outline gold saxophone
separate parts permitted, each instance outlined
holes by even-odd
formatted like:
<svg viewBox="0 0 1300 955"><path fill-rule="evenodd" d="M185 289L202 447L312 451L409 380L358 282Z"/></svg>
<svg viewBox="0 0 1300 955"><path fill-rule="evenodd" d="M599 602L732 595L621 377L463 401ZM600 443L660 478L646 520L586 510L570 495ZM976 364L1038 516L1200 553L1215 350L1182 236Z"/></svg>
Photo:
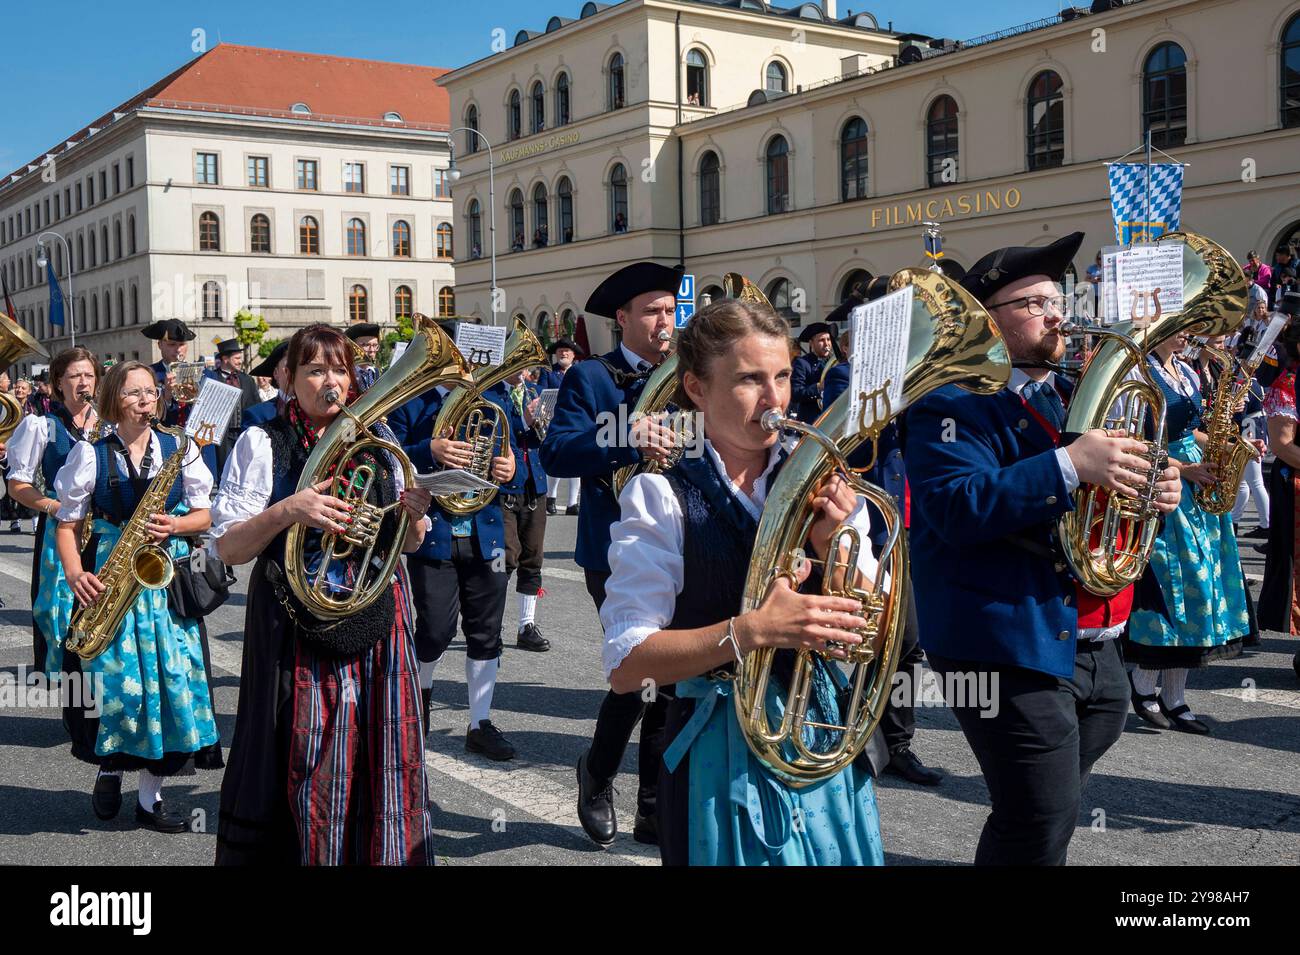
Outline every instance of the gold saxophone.
<svg viewBox="0 0 1300 955"><path fill-rule="evenodd" d="M1203 461L1213 467L1218 476L1214 482L1206 486L1196 485L1193 494L1196 504L1209 513L1218 516L1229 513L1233 508L1246 466L1261 457L1258 450L1243 437L1233 415L1248 392L1254 374L1263 358L1262 350L1257 361L1241 362L1225 351L1203 343L1200 348L1222 368L1203 428L1208 438Z"/></svg>
<svg viewBox="0 0 1300 955"><path fill-rule="evenodd" d="M65 647L83 660L91 660L100 655L114 640L126 614L134 605L141 589L158 590L168 587L174 574L173 562L164 547L152 541L145 529L151 514L164 512L167 498L182 467L189 440L182 429L161 427L157 429L177 437L177 449L163 464L147 488L97 576L105 588L94 604L76 609L71 618ZM92 518L88 512L84 520L89 523Z"/></svg>

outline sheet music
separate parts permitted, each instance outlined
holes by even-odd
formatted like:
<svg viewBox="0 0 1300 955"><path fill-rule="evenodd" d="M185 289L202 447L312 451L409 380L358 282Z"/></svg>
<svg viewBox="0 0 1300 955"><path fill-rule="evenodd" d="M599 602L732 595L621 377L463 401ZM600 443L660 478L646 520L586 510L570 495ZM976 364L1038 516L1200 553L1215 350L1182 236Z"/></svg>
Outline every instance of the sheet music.
<svg viewBox="0 0 1300 955"><path fill-rule="evenodd" d="M908 285L875 301L856 307L851 313L853 347L850 389L851 398L844 437L857 432L860 421L869 426L901 406L914 296L913 286ZM882 388L888 397L888 408L882 398L873 395Z"/></svg>
<svg viewBox="0 0 1300 955"><path fill-rule="evenodd" d="M390 366L398 360L408 347L409 342L403 341L399 341L394 343L391 353L389 363Z"/></svg>
<svg viewBox="0 0 1300 955"><path fill-rule="evenodd" d="M553 418L554 411L558 398L559 388L546 388L541 391L539 404L537 412L537 416L540 420L548 422Z"/></svg>
<svg viewBox="0 0 1300 955"><path fill-rule="evenodd" d="M415 484L437 495L460 493L494 488L498 486L462 469L448 469L423 474L416 472Z"/></svg>
<svg viewBox="0 0 1300 955"><path fill-rule="evenodd" d="M214 378L204 378L198 396L188 416L185 431L198 445L220 444L235 413L239 407L242 394L241 389L226 384Z"/></svg>
<svg viewBox="0 0 1300 955"><path fill-rule="evenodd" d="M1286 326L1289 320L1289 315L1274 312L1268 325L1248 356L1247 363L1258 365Z"/></svg>
<svg viewBox="0 0 1300 955"><path fill-rule="evenodd" d="M1179 312L1183 309L1183 244L1175 242L1165 244L1136 246L1119 253L1115 256L1116 296L1121 320L1151 321L1155 313L1151 295L1158 292L1162 314L1167 315Z"/></svg>
<svg viewBox="0 0 1300 955"><path fill-rule="evenodd" d="M479 325L467 322L459 322L456 329L455 344L470 365L475 366L499 366L503 360L507 331L504 326Z"/></svg>

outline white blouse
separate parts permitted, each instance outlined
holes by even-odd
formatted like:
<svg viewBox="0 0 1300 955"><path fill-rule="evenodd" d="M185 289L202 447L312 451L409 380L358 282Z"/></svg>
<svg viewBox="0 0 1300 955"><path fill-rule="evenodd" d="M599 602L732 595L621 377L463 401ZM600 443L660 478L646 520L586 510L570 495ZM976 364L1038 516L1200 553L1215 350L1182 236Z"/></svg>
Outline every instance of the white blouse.
<svg viewBox="0 0 1300 955"><path fill-rule="evenodd" d="M10 469L8 479L33 484L41 466L41 460L50 439L50 420L48 416L32 415L25 415L7 444L6 451ZM95 419L93 413L88 422L88 426L92 426Z"/></svg>
<svg viewBox="0 0 1300 955"><path fill-rule="evenodd" d="M97 476L97 459L93 443L81 441L74 445L65 464L55 478L55 491L60 503L58 518L64 522L74 522L86 516L95 487ZM211 473L202 459L198 446L191 441L185 452L186 457L182 466L183 500L191 510L210 508L213 481ZM151 432L152 460L148 477L154 477L163 466L163 454L158 434ZM121 475L126 478L127 472L117 451L109 456L111 461L116 461Z"/></svg>
<svg viewBox="0 0 1300 955"><path fill-rule="evenodd" d="M620 495L621 519L611 526L611 543L608 554L612 574L606 585L607 596L599 614L604 631L603 664L606 679L638 645L652 634L667 627L674 614L676 599L684 587L684 518L679 501L666 477L660 474L638 474L629 481ZM766 469L755 482L752 495L745 494L727 474L721 459L707 438L703 443L710 460L735 497L757 521L768 493L771 471L779 459L780 445L772 447ZM877 562L865 540L870 532L870 516L862 502L849 520L863 536L864 544L860 551L858 569L873 580Z"/></svg>

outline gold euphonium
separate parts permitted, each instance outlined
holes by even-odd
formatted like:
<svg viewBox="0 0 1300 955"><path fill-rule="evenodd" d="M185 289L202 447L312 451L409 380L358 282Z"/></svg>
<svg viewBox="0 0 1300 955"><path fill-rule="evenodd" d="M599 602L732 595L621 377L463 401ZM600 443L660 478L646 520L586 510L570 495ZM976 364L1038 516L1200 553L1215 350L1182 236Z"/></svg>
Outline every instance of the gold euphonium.
<svg viewBox="0 0 1300 955"><path fill-rule="evenodd" d="M1244 319L1248 286L1243 272L1228 252L1208 238L1188 231L1163 235L1157 243L1183 242L1183 310L1163 316L1157 307L1153 319L1144 323L1129 321L1106 327L1063 323L1063 333L1083 332L1106 339L1089 359L1074 390L1065 427L1066 432L1079 433L1098 428L1123 432L1147 445L1145 456L1150 466L1146 483L1135 499L1111 493L1092 485L1082 485L1073 492L1074 507L1057 520L1057 535L1068 564L1085 589L1099 596L1112 596L1140 579L1149 561L1159 529L1159 513L1155 507L1155 487L1167 459L1164 395L1151 373L1145 356L1159 344L1182 333L1212 336L1232 332ZM1154 426L1153 438L1145 437L1149 417ZM1128 378L1135 367L1141 380Z"/></svg>
<svg viewBox="0 0 1300 955"><path fill-rule="evenodd" d="M343 533L324 532L320 541L321 559L313 575L307 573L305 547L310 528L302 524L290 525L285 546L284 571L295 598L315 616L324 620L337 620L365 609L390 586L410 519L398 500L385 505L374 503L377 492L374 469L367 465L358 466L349 478L344 474L347 463L367 451L390 454L402 470L406 488L415 486L415 473L401 446L377 436L370 428L392 410L436 386L471 386L470 370L452 341L432 319L416 315L414 336L403 354L353 405L345 407L319 438L307 460L296 489L300 492L333 477L329 493L354 505L353 522ZM396 510L396 523L391 533L380 535L385 516ZM334 394L335 403L342 403L347 397ZM336 586L339 581L348 581L347 589ZM341 574L329 573L342 563Z"/></svg>
<svg viewBox="0 0 1300 955"><path fill-rule="evenodd" d="M547 363L547 354L541 343L521 319L516 319L512 333L506 341L502 364L473 367L473 387L461 390L447 397L435 419L434 437L449 435L472 446L472 462L465 470L485 480L491 480L491 463L499 445L504 448L509 443L509 425L499 406L482 396L487 390L524 370ZM438 505L449 514L463 516L475 513L490 503L497 496L498 488L435 496Z"/></svg>
<svg viewBox="0 0 1300 955"><path fill-rule="evenodd" d="M43 360L50 359L47 350L14 321L0 312L0 369L7 368L21 358L31 356ZM17 428L23 415L22 405L11 393L0 393L0 443L7 442Z"/></svg>
<svg viewBox="0 0 1300 955"><path fill-rule="evenodd" d="M804 435L784 464L769 493L757 531L741 610L745 612L758 608L779 576L794 582L806 557L803 549L816 514L810 505L817 487L836 470L844 474L857 494L872 503L884 517L887 535L874 581L862 588L854 578L860 548L870 546L850 523L841 524L832 535L827 562L823 562L823 594L858 599L868 624L862 644L846 648L852 669L838 725L816 723L807 717L816 668L834 666L829 655L799 649L777 727L771 725L767 697L776 653L772 648L752 651L736 667L733 697L737 719L751 751L775 775L796 788L810 785L844 770L863 749L883 714L899 659L910 587L906 537L898 508L889 492L860 478L846 460L865 441L875 442L890 419L932 390L952 382L973 393L993 394L1008 385L1011 363L1000 333L986 310L960 286L940 273L908 268L895 274L888 285L891 292L911 285L914 295L901 405L890 408L886 388L864 397L858 422L847 421L852 393L844 392L814 424L799 422L772 408L762 421L771 431L789 427ZM804 736L808 727L828 731L831 741L825 749L815 749Z"/></svg>

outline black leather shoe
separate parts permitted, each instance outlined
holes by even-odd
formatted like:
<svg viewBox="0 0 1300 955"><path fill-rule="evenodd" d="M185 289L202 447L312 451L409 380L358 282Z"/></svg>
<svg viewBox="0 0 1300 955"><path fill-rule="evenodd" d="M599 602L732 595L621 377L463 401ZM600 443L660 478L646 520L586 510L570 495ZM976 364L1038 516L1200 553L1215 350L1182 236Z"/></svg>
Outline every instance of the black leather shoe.
<svg viewBox="0 0 1300 955"><path fill-rule="evenodd" d="M532 623L528 623L518 632L516 645L521 649L536 652L544 652L549 650L551 646L550 642L542 636L539 629Z"/></svg>
<svg viewBox="0 0 1300 955"><path fill-rule="evenodd" d="M587 770L588 753L584 753L580 758L577 765L578 793L577 813L581 824L587 835L600 846L607 847L613 843L617 832L617 822L613 802L613 781L602 784L591 776Z"/></svg>
<svg viewBox="0 0 1300 955"><path fill-rule="evenodd" d="M184 818L167 812L161 799L154 804L152 812L147 811L137 804L135 810L136 821L143 827L159 832L173 834L184 832L187 828Z"/></svg>
<svg viewBox="0 0 1300 955"><path fill-rule="evenodd" d="M92 795L92 807L97 818L107 821L116 818L120 810L122 801L121 792L121 776L114 774L99 774L96 779Z"/></svg>
<svg viewBox="0 0 1300 955"><path fill-rule="evenodd" d="M634 819L633 837L635 841L642 844L658 846L657 821L656 815L643 815L638 809Z"/></svg>
<svg viewBox="0 0 1300 955"><path fill-rule="evenodd" d="M1186 703L1170 710L1161 698L1158 701L1162 712L1168 719L1174 729L1195 735L1209 735L1210 731L1208 726L1201 721L1190 716L1190 708Z"/></svg>
<svg viewBox="0 0 1300 955"><path fill-rule="evenodd" d="M546 513L549 515L555 515L559 512L556 504L556 500L553 496L546 499Z"/></svg>
<svg viewBox="0 0 1300 955"><path fill-rule="evenodd" d="M428 734L430 726L432 689L420 689L422 707L423 731L424 735Z"/></svg>
<svg viewBox="0 0 1300 955"><path fill-rule="evenodd" d="M1269 550L1268 542L1266 540L1265 542L1255 545L1253 549L1258 553L1267 555Z"/></svg>
<svg viewBox="0 0 1300 955"><path fill-rule="evenodd" d="M1246 538L1261 539L1265 540L1269 537L1270 531L1268 528L1260 528L1258 527L1244 535Z"/></svg>
<svg viewBox="0 0 1300 955"><path fill-rule="evenodd" d="M566 508L566 516L577 516L579 513L579 505L574 505Z"/></svg>
<svg viewBox="0 0 1300 955"><path fill-rule="evenodd" d="M479 753L494 761L504 761L514 758L516 751L503 734L488 720L482 720L478 728L470 728L467 733L465 748L469 752Z"/></svg>
<svg viewBox="0 0 1300 955"><path fill-rule="evenodd" d="M926 767L908 747L903 747L891 754L890 760L886 767L886 771L914 784L928 786L938 786L944 777L942 772Z"/></svg>
<svg viewBox="0 0 1300 955"><path fill-rule="evenodd" d="M1145 722L1160 729L1172 729L1172 724L1164 712L1164 706L1157 693L1145 696L1139 694L1134 686L1130 674L1131 701L1134 712ZM1143 705L1148 702L1155 702L1158 706L1159 710L1152 710Z"/></svg>

